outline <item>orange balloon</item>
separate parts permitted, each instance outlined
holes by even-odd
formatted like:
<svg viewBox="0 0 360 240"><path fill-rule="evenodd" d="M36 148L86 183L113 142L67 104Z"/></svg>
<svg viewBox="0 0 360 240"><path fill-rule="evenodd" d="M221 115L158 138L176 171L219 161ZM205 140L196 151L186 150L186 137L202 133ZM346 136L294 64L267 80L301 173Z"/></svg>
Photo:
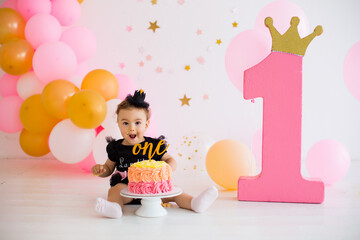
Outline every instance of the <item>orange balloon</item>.
<svg viewBox="0 0 360 240"><path fill-rule="evenodd" d="M249 148L240 142L233 140L222 140L215 143L209 150L206 156L206 169L211 179L216 183L222 187L231 190L237 189L238 184L238 180L240 176L252 176L255 172L255 160Z"/></svg>
<svg viewBox="0 0 360 240"><path fill-rule="evenodd" d="M28 131L25 129L23 129L20 135L19 139L20 145L23 151L27 154L34 157L38 157L43 156L50 152L50 150L48 146L48 140L50 133L32 133Z"/></svg>
<svg viewBox="0 0 360 240"><path fill-rule="evenodd" d="M20 38L24 39L24 31L26 22L25 21L21 14L14 10L10 8L0 8L0 44L2 44L8 41L13 39Z"/></svg>
<svg viewBox="0 0 360 240"><path fill-rule="evenodd" d="M76 125L81 128L91 129L99 126L104 120L106 116L107 108L106 103L104 99L98 92L91 90L83 90L76 93L71 98L68 105L68 112L70 120Z"/></svg>
<svg viewBox="0 0 360 240"><path fill-rule="evenodd" d="M77 0L80 5L84 0Z"/></svg>
<svg viewBox="0 0 360 240"><path fill-rule="evenodd" d="M22 39L17 39L6 42L2 45L0 49L0 65L3 70L7 73L13 75L20 75L25 73L29 71L32 67L32 60L34 53L32 46L26 41Z"/></svg>
<svg viewBox="0 0 360 240"><path fill-rule="evenodd" d="M60 120L60 119L55 118L48 114L44 107L43 107L41 98L41 94L36 94L26 99L21 106L20 111L20 120L26 130L32 133L50 133L52 129Z"/></svg>
<svg viewBox="0 0 360 240"><path fill-rule="evenodd" d="M68 118L68 113L67 109L69 100L75 93L79 91L79 89L76 85L69 81L65 80L54 80L46 85L42 92L42 102L44 107L49 114L56 118L63 119Z"/></svg>
<svg viewBox="0 0 360 240"><path fill-rule="evenodd" d="M110 72L106 70L102 69L97 69L88 73L84 78L82 82L81 88L82 90L87 89L93 90L98 92L99 93L104 97L105 101L107 101L111 99L117 98L119 87L118 82L115 76Z"/></svg>

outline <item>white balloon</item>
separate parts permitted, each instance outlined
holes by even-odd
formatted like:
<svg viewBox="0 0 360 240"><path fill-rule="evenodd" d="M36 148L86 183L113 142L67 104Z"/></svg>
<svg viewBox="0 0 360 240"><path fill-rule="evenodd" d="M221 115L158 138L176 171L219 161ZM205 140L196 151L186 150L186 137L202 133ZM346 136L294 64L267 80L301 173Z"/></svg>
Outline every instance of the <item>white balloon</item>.
<svg viewBox="0 0 360 240"><path fill-rule="evenodd" d="M95 139L93 146L93 156L96 163L100 164L104 164L108 158L107 152L106 149L108 142L106 141L106 137L111 137L116 140L122 138L119 128L115 128L117 129L105 129L100 132Z"/></svg>
<svg viewBox="0 0 360 240"><path fill-rule="evenodd" d="M70 119L65 119L57 124L53 129L50 134L49 139L49 147L52 153L58 160L62 162L71 164L79 162L83 160L91 153L93 144L96 134L94 129L86 129L80 128L73 124Z"/></svg>
<svg viewBox="0 0 360 240"><path fill-rule="evenodd" d="M111 99L106 102L107 107L107 111L105 119L101 124L104 129L113 129L118 128L116 111L117 109L118 104L120 104L122 100L118 99Z"/></svg>
<svg viewBox="0 0 360 240"><path fill-rule="evenodd" d="M41 94L43 89L44 89L45 85L42 81L40 81L33 71L29 71L21 76L18 80L17 83L17 91L19 96L24 100L33 95L37 94Z"/></svg>

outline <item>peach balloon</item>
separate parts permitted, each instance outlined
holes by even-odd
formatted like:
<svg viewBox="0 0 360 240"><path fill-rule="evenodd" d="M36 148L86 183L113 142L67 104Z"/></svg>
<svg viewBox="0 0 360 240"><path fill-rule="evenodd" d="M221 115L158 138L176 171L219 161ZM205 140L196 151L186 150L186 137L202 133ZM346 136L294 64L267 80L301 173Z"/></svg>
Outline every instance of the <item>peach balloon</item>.
<svg viewBox="0 0 360 240"><path fill-rule="evenodd" d="M89 129L98 127L104 120L106 115L107 110L106 103L104 99L98 92L91 90L83 90L74 94L69 101L68 107L68 111L69 117L73 123L77 126L81 128Z"/></svg>
<svg viewBox="0 0 360 240"><path fill-rule="evenodd" d="M13 75L20 75L25 73L32 68L32 62L34 51L31 45L26 41L22 39L15 39L17 40L12 40L5 43L1 46L0 51L0 65L3 70L7 73Z"/></svg>
<svg viewBox="0 0 360 240"><path fill-rule="evenodd" d="M206 156L206 169L211 179L216 183L222 187L231 190L237 189L238 182L239 176L249 176L254 173L255 161L253 156L249 148L240 142L233 140L226 139L217 142L211 146Z"/></svg>
<svg viewBox="0 0 360 240"><path fill-rule="evenodd" d="M19 140L20 145L23 151L27 154L34 157L38 157L43 156L50 152L50 150L48 146L48 142L49 134L51 133L32 133L28 131L25 129L23 129L20 135Z"/></svg>
<svg viewBox="0 0 360 240"><path fill-rule="evenodd" d="M70 98L77 92L79 91L79 88L69 81L65 80L54 80L46 85L42 93L42 102L44 107L48 113L54 117L61 119L68 118L68 113L67 109Z"/></svg>
<svg viewBox="0 0 360 240"><path fill-rule="evenodd" d="M106 70L102 69L97 69L88 73L84 78L82 82L81 87L82 90L87 89L93 90L98 92L99 93L104 97L105 101L107 101L111 99L117 98L119 89L119 87L117 79L112 73Z"/></svg>
<svg viewBox="0 0 360 240"><path fill-rule="evenodd" d="M26 130L33 133L50 133L51 129L61 120L56 118L55 118L48 114L44 107L43 107L41 98L41 94L36 94L26 99L21 106L20 111L20 118L21 122Z"/></svg>
<svg viewBox="0 0 360 240"><path fill-rule="evenodd" d="M10 8L0 8L0 44L2 44L10 40L12 40L18 38L24 38L25 21L21 14L14 10Z"/></svg>

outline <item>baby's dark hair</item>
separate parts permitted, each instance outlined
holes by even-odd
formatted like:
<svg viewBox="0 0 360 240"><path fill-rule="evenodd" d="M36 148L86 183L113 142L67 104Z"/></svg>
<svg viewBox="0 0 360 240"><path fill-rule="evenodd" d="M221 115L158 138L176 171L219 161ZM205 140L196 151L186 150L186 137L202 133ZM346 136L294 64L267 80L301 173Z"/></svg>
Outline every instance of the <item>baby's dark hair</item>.
<svg viewBox="0 0 360 240"><path fill-rule="evenodd" d="M129 94L118 106L116 112L117 116L119 114L120 110L133 108L142 109L145 111L148 120L150 118L150 114L149 103L145 101L146 94L141 88L140 90L136 90L133 95Z"/></svg>

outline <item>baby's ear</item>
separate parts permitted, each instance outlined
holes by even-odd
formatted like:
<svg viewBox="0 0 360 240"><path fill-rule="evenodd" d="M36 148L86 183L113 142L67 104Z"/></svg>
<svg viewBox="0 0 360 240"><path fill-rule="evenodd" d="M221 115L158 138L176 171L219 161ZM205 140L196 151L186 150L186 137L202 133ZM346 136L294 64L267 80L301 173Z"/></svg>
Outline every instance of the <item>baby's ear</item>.
<svg viewBox="0 0 360 240"><path fill-rule="evenodd" d="M150 123L150 119L149 118L146 122L146 127L147 129Z"/></svg>

